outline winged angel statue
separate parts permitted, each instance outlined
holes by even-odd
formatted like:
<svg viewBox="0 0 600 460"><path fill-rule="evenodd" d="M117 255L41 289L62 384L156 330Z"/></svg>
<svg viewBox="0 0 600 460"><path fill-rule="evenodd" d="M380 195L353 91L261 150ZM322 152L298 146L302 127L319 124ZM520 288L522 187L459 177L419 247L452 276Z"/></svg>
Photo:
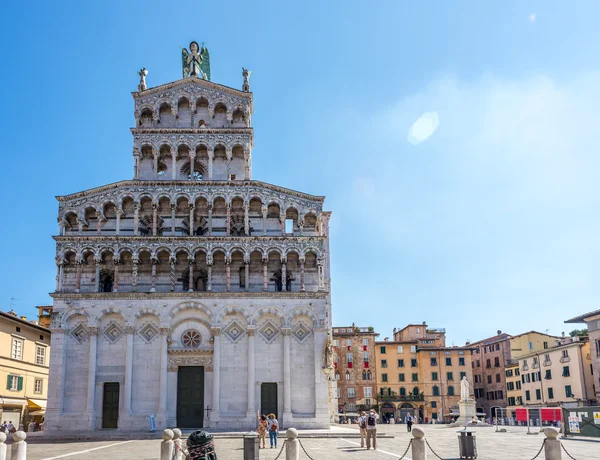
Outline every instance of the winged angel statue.
<svg viewBox="0 0 600 460"><path fill-rule="evenodd" d="M183 78L194 76L210 81L211 76L210 71L210 62L209 51L203 44L201 49L196 41L192 41L189 46L189 51L182 47L182 62Z"/></svg>

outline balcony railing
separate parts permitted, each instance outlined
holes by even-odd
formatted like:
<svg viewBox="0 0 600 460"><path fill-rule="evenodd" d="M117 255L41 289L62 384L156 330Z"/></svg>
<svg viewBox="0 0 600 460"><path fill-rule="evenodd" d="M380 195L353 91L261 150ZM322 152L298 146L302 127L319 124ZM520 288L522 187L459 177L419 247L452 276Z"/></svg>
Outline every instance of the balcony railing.
<svg viewBox="0 0 600 460"><path fill-rule="evenodd" d="M566 356L562 356L559 361L562 363L570 362L571 360L569 356L565 357Z"/></svg>
<svg viewBox="0 0 600 460"><path fill-rule="evenodd" d="M424 394L414 395L410 394L412 395L400 395L382 396L380 395L376 398L380 401L424 401Z"/></svg>
<svg viewBox="0 0 600 460"><path fill-rule="evenodd" d="M532 364L532 368L534 369L538 369L539 367L539 362L535 362Z"/></svg>
<svg viewBox="0 0 600 460"><path fill-rule="evenodd" d="M545 360L543 363L544 366L551 366L552 363L551 360Z"/></svg>

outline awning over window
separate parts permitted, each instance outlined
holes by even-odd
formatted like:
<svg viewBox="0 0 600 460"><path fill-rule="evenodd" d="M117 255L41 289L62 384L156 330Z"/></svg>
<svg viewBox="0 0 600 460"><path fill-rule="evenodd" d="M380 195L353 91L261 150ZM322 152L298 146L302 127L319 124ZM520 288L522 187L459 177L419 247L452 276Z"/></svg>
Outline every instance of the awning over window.
<svg viewBox="0 0 600 460"><path fill-rule="evenodd" d="M45 409L46 407L47 402L46 400L36 399L29 399L27 400L29 408L36 409L34 410Z"/></svg>
<svg viewBox="0 0 600 460"><path fill-rule="evenodd" d="M10 405L26 405L27 401L24 399L12 398L8 398L0 397L0 402L1 404Z"/></svg>

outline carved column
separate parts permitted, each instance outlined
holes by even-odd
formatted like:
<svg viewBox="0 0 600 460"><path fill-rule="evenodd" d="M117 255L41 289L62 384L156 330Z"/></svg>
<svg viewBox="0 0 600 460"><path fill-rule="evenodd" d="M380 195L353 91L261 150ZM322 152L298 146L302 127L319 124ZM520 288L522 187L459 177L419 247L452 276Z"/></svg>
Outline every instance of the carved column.
<svg viewBox="0 0 600 460"><path fill-rule="evenodd" d="M86 412L91 418L91 424L93 430L94 424L95 394L96 381L97 343L98 327L94 325L89 327L89 355L88 386Z"/></svg>
<svg viewBox="0 0 600 460"><path fill-rule="evenodd" d="M158 177L158 151L155 151L153 148L153 165L154 175L154 179L157 179Z"/></svg>
<svg viewBox="0 0 600 460"><path fill-rule="evenodd" d="M195 153L191 152L190 155L190 180L195 180L194 173L195 175L195 169L194 171L195 165Z"/></svg>
<svg viewBox="0 0 600 460"><path fill-rule="evenodd" d="M136 292L137 281L138 273L138 265L139 261L137 258L133 258L132 261L132 292Z"/></svg>
<svg viewBox="0 0 600 460"><path fill-rule="evenodd" d="M211 236L212 234L212 212L213 206L212 204L208 204L208 235Z"/></svg>
<svg viewBox="0 0 600 460"><path fill-rule="evenodd" d="M99 213L96 213L96 232L99 236L101 234L102 220L102 214L98 212Z"/></svg>
<svg viewBox="0 0 600 460"><path fill-rule="evenodd" d="M244 285L245 291L249 291L250 266L250 262L249 257L245 258L244 262L245 278L245 287Z"/></svg>
<svg viewBox="0 0 600 460"><path fill-rule="evenodd" d="M304 215L300 215L298 220L299 234L301 236L303 236L304 218Z"/></svg>
<svg viewBox="0 0 600 460"><path fill-rule="evenodd" d="M286 217L286 216L285 212L281 212L280 215L281 233L281 235L285 235L286 233L285 225Z"/></svg>
<svg viewBox="0 0 600 460"><path fill-rule="evenodd" d="M247 151L244 156L245 168L245 179L250 181L251 177L250 159L250 155L248 151Z"/></svg>
<svg viewBox="0 0 600 460"><path fill-rule="evenodd" d="M59 264L59 273L58 286L57 290L60 291L64 290L63 289L64 277L64 261L61 261Z"/></svg>
<svg viewBox="0 0 600 460"><path fill-rule="evenodd" d="M119 235L120 233L120 229L121 215L122 211L118 209L116 211L116 235Z"/></svg>
<svg viewBox="0 0 600 460"><path fill-rule="evenodd" d="M207 277L207 291L212 291L212 261L209 263L207 260L207 272L208 270Z"/></svg>
<svg viewBox="0 0 600 460"><path fill-rule="evenodd" d="M158 412L160 419L166 421L167 403L167 383L168 361L168 343L167 338L170 331L168 327L161 326L160 328L161 352L159 384L159 403Z"/></svg>
<svg viewBox="0 0 600 460"><path fill-rule="evenodd" d="M81 283L82 267L82 261L77 261L76 264L76 275L75 288L75 292L78 293L80 292Z"/></svg>
<svg viewBox="0 0 600 460"><path fill-rule="evenodd" d="M171 204L171 236L174 236L175 234L175 229L176 211L176 206L175 204Z"/></svg>
<svg viewBox="0 0 600 460"><path fill-rule="evenodd" d="M139 174L139 170L140 154L139 149L135 148L134 149L134 154L133 152L134 160L134 179L138 179Z"/></svg>
<svg viewBox="0 0 600 460"><path fill-rule="evenodd" d="M287 273L286 264L287 260L284 256L281 259L281 273L282 291L287 291Z"/></svg>
<svg viewBox="0 0 600 460"><path fill-rule="evenodd" d="M134 219L133 224L134 236L138 236L139 234L139 210L140 204L138 203L134 203Z"/></svg>
<svg viewBox="0 0 600 460"><path fill-rule="evenodd" d="M226 174L227 174L226 180L230 180L231 168L232 152L231 148L227 148L226 150L227 166L227 170Z"/></svg>
<svg viewBox="0 0 600 460"><path fill-rule="evenodd" d="M215 419L220 416L220 353L221 345L220 343L221 327L213 327L211 329L213 336L214 343L213 344L213 390L212 407L213 405L211 416Z"/></svg>
<svg viewBox="0 0 600 460"><path fill-rule="evenodd" d="M244 206L244 228L245 236L250 236L249 221L249 205L247 202Z"/></svg>
<svg viewBox="0 0 600 460"><path fill-rule="evenodd" d="M263 228L263 236L266 236L267 234L267 216L268 210L267 206L262 206L261 212L262 210Z"/></svg>
<svg viewBox="0 0 600 460"><path fill-rule="evenodd" d="M95 292L100 292L100 266L101 260L96 258L95 263Z"/></svg>
<svg viewBox="0 0 600 460"><path fill-rule="evenodd" d="M306 289L305 288L305 258L301 257L299 263L300 261L300 276L301 290L303 293Z"/></svg>
<svg viewBox="0 0 600 460"><path fill-rule="evenodd" d="M151 292L156 292L156 273L158 260L154 258L153 257L151 261L152 265L151 285L150 293Z"/></svg>
<svg viewBox="0 0 600 460"><path fill-rule="evenodd" d="M248 368L247 379L248 403L246 417L254 420L255 416L255 364L255 330L254 326L249 326L247 331L248 339L248 356L247 354Z"/></svg>
<svg viewBox="0 0 600 460"><path fill-rule="evenodd" d="M208 151L208 178L209 180L213 180L213 166L214 154L214 150L210 149Z"/></svg>
<svg viewBox="0 0 600 460"><path fill-rule="evenodd" d="M188 260L189 264L189 268L188 287L188 292L192 292L195 290L194 287L194 258L190 256Z"/></svg>
<svg viewBox="0 0 600 460"><path fill-rule="evenodd" d="M78 233L80 236L83 232L83 229L84 223L81 219L78 219L77 224L78 222Z"/></svg>
<svg viewBox="0 0 600 460"><path fill-rule="evenodd" d="M119 268L120 260L118 259L114 259L114 271L113 288L113 292L118 292L119 286Z"/></svg>
<svg viewBox="0 0 600 460"><path fill-rule="evenodd" d="M172 158L172 179L175 180L177 179L177 154L171 146Z"/></svg>
<svg viewBox="0 0 600 460"><path fill-rule="evenodd" d="M323 290L325 289L324 268L324 262L322 259L318 259L317 263L318 273L319 290Z"/></svg>
<svg viewBox="0 0 600 460"><path fill-rule="evenodd" d="M195 205L191 204L189 206L189 213L190 211L189 218L189 235L192 236L193 236L195 232L194 231L194 206Z"/></svg>
<svg viewBox="0 0 600 460"><path fill-rule="evenodd" d="M124 388L124 413L127 415L131 415L132 383L133 361L133 341L135 329L133 325L126 325L125 328L127 346L126 347L125 379Z"/></svg>
<svg viewBox="0 0 600 460"><path fill-rule="evenodd" d="M174 293L175 287L175 259L172 257L170 260L170 291Z"/></svg>
<svg viewBox="0 0 600 460"><path fill-rule="evenodd" d="M65 224L63 220L59 218L58 220L59 228L59 234L60 236L64 236Z"/></svg>
<svg viewBox="0 0 600 460"><path fill-rule="evenodd" d="M228 203L226 205L226 236L230 236L230 231L231 213L231 205L232 204Z"/></svg>
<svg viewBox="0 0 600 460"><path fill-rule="evenodd" d="M284 400L284 410L283 414L284 418L284 423L291 419L292 414L291 411L291 373L290 350L290 341L291 329L287 327L282 328L283 342L283 366Z"/></svg>
<svg viewBox="0 0 600 460"><path fill-rule="evenodd" d="M155 236L157 235L157 205L158 204L154 203L152 205L152 235Z"/></svg>
<svg viewBox="0 0 600 460"><path fill-rule="evenodd" d="M226 269L226 291L229 292L230 290L231 271L231 267L230 262L232 261L228 258L225 259Z"/></svg>
<svg viewBox="0 0 600 460"><path fill-rule="evenodd" d="M262 259L263 265L263 291L268 291L268 279L267 270L268 262L268 258L264 258Z"/></svg>

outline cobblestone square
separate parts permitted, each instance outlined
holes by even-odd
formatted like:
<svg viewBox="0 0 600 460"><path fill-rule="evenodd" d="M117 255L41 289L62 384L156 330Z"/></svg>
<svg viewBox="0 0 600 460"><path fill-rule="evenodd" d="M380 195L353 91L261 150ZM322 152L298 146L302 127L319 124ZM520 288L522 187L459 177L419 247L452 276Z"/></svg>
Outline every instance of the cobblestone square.
<svg viewBox="0 0 600 460"><path fill-rule="evenodd" d="M45 442L41 439L35 439L30 442L28 452L28 460L48 460L69 459L104 460L108 457L112 460L130 459L143 460L159 460L160 440L93 441L81 442ZM301 441L308 454L315 460L334 460L366 458L376 460L399 458L406 448L411 437L406 431L406 425L380 425L378 432L395 435L394 439L387 438L378 440L377 449L368 451L360 446L360 439L350 436L338 438L312 438L300 436ZM542 446L544 435L528 435L525 427L508 427L507 433L495 432L495 428L487 427L476 430L478 452L480 460L528 460L533 458ZM457 429L441 425L422 425L426 432L426 438L437 454L444 459L458 459ZM599 458L600 440L568 438L561 440L568 452L577 460L594 460ZM220 460L241 460L243 457L242 438L222 438L216 437L217 454ZM281 449L281 441L278 449L261 449L260 458L264 460L274 460ZM428 458L435 460L435 456L429 451ZM301 453L300 459L310 459L305 454ZM410 451L404 459L410 460ZM563 459L569 458L563 453ZM286 458L283 453L280 459ZM543 460L543 453L539 458Z"/></svg>

